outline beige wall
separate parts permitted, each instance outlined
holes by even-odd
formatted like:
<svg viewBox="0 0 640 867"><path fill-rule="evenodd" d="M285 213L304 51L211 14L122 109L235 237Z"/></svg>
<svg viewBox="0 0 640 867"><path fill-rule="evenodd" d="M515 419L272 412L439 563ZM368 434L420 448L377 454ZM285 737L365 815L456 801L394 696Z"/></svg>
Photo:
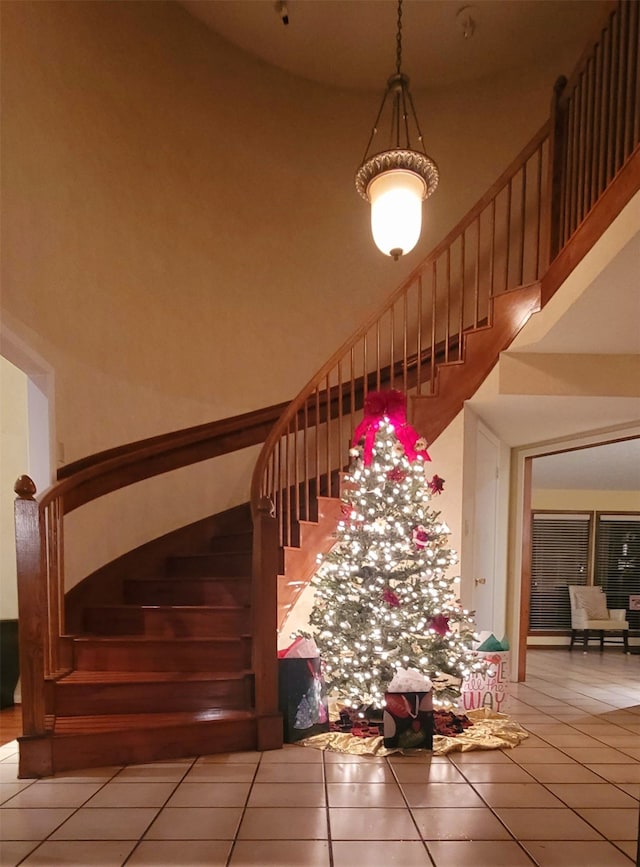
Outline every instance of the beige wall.
<svg viewBox="0 0 640 867"><path fill-rule="evenodd" d="M259 63L221 40L174 2L15 2L2 2L2 318L17 336L47 360L55 374L55 437L66 462L128 441L247 411L290 398L485 190L546 118L554 78L572 66L566 57L542 69L513 70L509 75L414 95L429 151L441 167L440 189L426 206L425 233L417 251L398 264L379 256L370 239L367 209L355 192L352 178L381 95L317 86ZM253 457L248 451L203 481L201 468L191 468L173 501L153 485L130 494L136 522L111 516L107 501L96 508L96 518L81 518L83 555L73 567L79 575L129 548L138 538L158 535L194 518L247 498L236 482L249 479Z"/></svg>
<svg viewBox="0 0 640 867"><path fill-rule="evenodd" d="M532 494L532 508L544 510L607 511L615 512L640 511L640 491L634 491L576 490L567 490L533 489Z"/></svg>
<svg viewBox="0 0 640 867"><path fill-rule="evenodd" d="M28 430L27 379L26 375L0 356L0 619L13 619L17 617L17 599L14 521L14 495L13 490L16 479L28 470Z"/></svg>

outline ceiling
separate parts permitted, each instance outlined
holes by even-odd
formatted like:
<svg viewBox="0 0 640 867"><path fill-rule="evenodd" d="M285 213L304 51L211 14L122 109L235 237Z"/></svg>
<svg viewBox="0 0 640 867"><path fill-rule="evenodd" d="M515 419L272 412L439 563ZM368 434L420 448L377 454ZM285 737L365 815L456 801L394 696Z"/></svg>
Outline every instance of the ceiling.
<svg viewBox="0 0 640 867"><path fill-rule="evenodd" d="M402 9L402 71L410 76L413 88L441 87L493 75L560 56L567 50L574 58L586 44L606 5L598 0L424 0L405 0ZM270 0L181 0L183 6L227 41L270 64L309 80L340 87L382 89L389 75L395 72L397 8L396 0L287 0L284 10L281 3ZM283 11L287 12L288 24L282 22Z"/></svg>

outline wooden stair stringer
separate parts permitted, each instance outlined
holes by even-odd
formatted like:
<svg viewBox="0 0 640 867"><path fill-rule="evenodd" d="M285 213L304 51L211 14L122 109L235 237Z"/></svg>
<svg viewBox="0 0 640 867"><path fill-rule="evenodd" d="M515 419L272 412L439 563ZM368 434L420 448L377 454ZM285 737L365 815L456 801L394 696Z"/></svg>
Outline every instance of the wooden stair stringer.
<svg viewBox="0 0 640 867"><path fill-rule="evenodd" d="M335 532L340 519L342 502L339 498L321 496L317 498L318 510L318 521L300 521L300 545L284 547L284 564L283 573L278 576L278 629L281 630L287 617L301 593L308 585L317 568L317 556L329 551L335 543Z"/></svg>
<svg viewBox="0 0 640 867"><path fill-rule="evenodd" d="M493 296L493 321L491 325L464 334L462 360L438 365L436 372L435 386L433 395L415 395L410 397L410 420L415 429L430 442L434 441L453 420L463 407L465 401L472 397L498 361L500 353L507 348L532 315L541 309L541 285L539 281Z"/></svg>

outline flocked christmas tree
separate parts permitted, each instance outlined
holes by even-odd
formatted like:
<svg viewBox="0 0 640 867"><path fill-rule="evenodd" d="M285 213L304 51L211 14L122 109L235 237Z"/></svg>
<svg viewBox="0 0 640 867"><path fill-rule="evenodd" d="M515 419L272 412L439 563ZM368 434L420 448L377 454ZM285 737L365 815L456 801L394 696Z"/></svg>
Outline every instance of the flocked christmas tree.
<svg viewBox="0 0 640 867"><path fill-rule="evenodd" d="M405 396L397 391L369 393L363 421L354 432L354 443L365 442L351 449L351 467L343 483L343 518L338 525L336 546L322 558L314 579L315 595L310 621L323 662L326 687L348 706L383 706L385 690L398 668L414 668L433 680L435 705L446 706L457 702L462 678L480 665L471 650L475 624L469 612L459 606L456 589L460 582L446 574L458 559L448 545L449 528L429 501L442 490L443 480L434 474L428 482L426 444L406 421Z"/></svg>

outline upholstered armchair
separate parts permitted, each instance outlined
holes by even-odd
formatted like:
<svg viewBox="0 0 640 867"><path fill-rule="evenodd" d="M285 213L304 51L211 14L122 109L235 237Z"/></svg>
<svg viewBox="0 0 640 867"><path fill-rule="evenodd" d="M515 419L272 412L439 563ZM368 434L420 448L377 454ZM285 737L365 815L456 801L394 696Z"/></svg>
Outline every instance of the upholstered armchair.
<svg viewBox="0 0 640 867"><path fill-rule="evenodd" d="M569 585L571 612L571 639L569 647L571 651L578 632L582 632L583 648L586 653L591 631L599 633L600 651L604 648L605 633L618 633L613 642L622 644L625 653L629 653L628 640L629 623L626 619L626 609L608 609L606 596L600 587L590 586Z"/></svg>

